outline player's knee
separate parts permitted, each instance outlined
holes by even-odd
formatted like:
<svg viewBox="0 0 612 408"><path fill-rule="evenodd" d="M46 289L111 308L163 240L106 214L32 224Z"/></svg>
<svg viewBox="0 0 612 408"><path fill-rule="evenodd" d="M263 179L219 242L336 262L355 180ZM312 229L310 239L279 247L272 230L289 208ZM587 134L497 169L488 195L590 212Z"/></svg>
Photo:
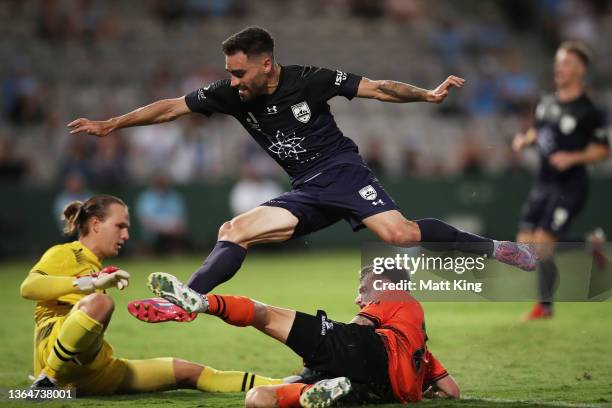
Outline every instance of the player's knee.
<svg viewBox="0 0 612 408"><path fill-rule="evenodd" d="M259 408L272 407L276 406L275 393L274 389L270 387L266 386L258 386L248 391L245 396L245 408Z"/></svg>
<svg viewBox="0 0 612 408"><path fill-rule="evenodd" d="M80 301L78 308L94 319L101 322L104 321L109 320L114 310L114 302L110 296L102 293L94 293L87 296Z"/></svg>
<svg viewBox="0 0 612 408"><path fill-rule="evenodd" d="M217 239L220 240L226 240L228 233L229 235L229 231L231 228L231 221L225 221L220 227L218 231L218 235Z"/></svg>
<svg viewBox="0 0 612 408"><path fill-rule="evenodd" d="M235 218L222 224L219 230L218 240L232 242L237 244L241 244L245 243L248 239L248 232L244 220L239 218Z"/></svg>
<svg viewBox="0 0 612 408"><path fill-rule="evenodd" d="M204 366L184 360L175 358L172 358L172 364L177 388L196 388L198 380L204 369L215 370L211 368L205 368Z"/></svg>

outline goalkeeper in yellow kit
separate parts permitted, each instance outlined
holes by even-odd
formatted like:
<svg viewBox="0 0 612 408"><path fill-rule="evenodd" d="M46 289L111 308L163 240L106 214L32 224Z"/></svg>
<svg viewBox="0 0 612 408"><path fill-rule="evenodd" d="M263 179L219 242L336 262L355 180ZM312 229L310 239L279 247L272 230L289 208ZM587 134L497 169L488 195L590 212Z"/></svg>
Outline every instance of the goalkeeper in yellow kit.
<svg viewBox="0 0 612 408"><path fill-rule="evenodd" d="M35 311L34 356L35 388L66 386L76 387L79 395L106 395L120 393L150 392L182 388L195 388L202 391L223 392L245 391L257 385L276 384L281 381L243 372L220 371L191 362L173 358L160 358L141 360L129 360L113 357L113 349L104 339L104 333L110 321L114 308L114 301L103 291L114 288L123 289L129 284L129 273L116 268L102 268L102 260L117 255L129 235L129 215L127 206L117 197L106 195L96 195L84 202L74 201L63 210L67 234L78 233L78 241L51 247L33 268L20 287L23 298L37 301Z"/></svg>

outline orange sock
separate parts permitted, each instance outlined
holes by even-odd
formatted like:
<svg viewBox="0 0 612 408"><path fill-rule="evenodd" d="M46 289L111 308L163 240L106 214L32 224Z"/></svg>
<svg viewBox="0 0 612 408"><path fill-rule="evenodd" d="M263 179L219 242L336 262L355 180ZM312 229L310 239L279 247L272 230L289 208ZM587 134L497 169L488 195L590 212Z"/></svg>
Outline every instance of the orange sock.
<svg viewBox="0 0 612 408"><path fill-rule="evenodd" d="M279 408L300 408L301 406L299 400L302 393L305 389L309 387L308 385L300 383L294 383L290 384L287 384L277 388L275 392L277 401Z"/></svg>
<svg viewBox="0 0 612 408"><path fill-rule="evenodd" d="M209 303L209 307L206 313L218 316L229 324L237 326L247 326L252 324L255 310L255 306L252 300L246 297L238 296L218 295L211 294L206 295Z"/></svg>

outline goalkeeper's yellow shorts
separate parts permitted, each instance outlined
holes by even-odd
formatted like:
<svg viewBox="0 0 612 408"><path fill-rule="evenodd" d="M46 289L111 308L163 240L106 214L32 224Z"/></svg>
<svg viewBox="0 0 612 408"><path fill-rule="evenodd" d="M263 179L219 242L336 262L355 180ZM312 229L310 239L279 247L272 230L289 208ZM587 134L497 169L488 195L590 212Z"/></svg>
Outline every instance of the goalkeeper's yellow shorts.
<svg viewBox="0 0 612 408"><path fill-rule="evenodd" d="M77 396L92 395L109 395L119 393L154 392L173 388L176 383L172 358L159 358L143 360L128 360L113 357L113 347L102 338L101 341L91 347L91 352L82 353L79 357L83 361L70 361L62 372L58 379L62 385L76 388ZM48 355L53 352L53 347L63 323L68 315L47 319L36 327L35 334L34 369L36 378L46 363Z"/></svg>

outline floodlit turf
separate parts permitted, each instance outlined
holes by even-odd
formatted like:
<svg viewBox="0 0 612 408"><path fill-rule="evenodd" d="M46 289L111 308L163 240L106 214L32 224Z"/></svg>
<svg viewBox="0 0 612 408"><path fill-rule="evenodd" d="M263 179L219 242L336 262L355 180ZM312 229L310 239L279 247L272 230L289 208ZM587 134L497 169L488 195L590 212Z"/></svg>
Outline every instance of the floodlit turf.
<svg viewBox="0 0 612 408"><path fill-rule="evenodd" d="M452 402L426 402L424 406L501 407L524 406L612 406L612 303L562 303L557 305L555 318L549 321L524 324L518 320L530 307L529 303L425 303L430 349L457 379L467 400ZM145 324L131 317L126 310L127 301L150 296L144 285L147 274L153 271L168 271L185 280L200 262L199 258L175 258L120 260L115 263L132 273L131 286L124 292L111 291L117 305L107 336L118 356L129 358L173 356L195 361L221 369L247 370L272 376L284 376L300 370L301 361L282 345L251 328L234 328L213 317L201 316L192 323ZM326 252L313 251L302 253L253 253L235 278L216 292L246 295L268 303L314 313L318 308L326 310L333 320L349 320L357 310L353 304L359 264L359 252ZM0 263L0 332L2 359L0 366L0 385L4 399L8 388L23 388L29 385L28 375L32 370L32 319L34 303L20 298L19 285L32 263L28 262ZM216 407L241 406L243 394L205 394L194 391L176 391L167 393L80 399L75 403L45 403L44 407L69 406L133 406ZM3 399L0 406L25 405L13 403Z"/></svg>

